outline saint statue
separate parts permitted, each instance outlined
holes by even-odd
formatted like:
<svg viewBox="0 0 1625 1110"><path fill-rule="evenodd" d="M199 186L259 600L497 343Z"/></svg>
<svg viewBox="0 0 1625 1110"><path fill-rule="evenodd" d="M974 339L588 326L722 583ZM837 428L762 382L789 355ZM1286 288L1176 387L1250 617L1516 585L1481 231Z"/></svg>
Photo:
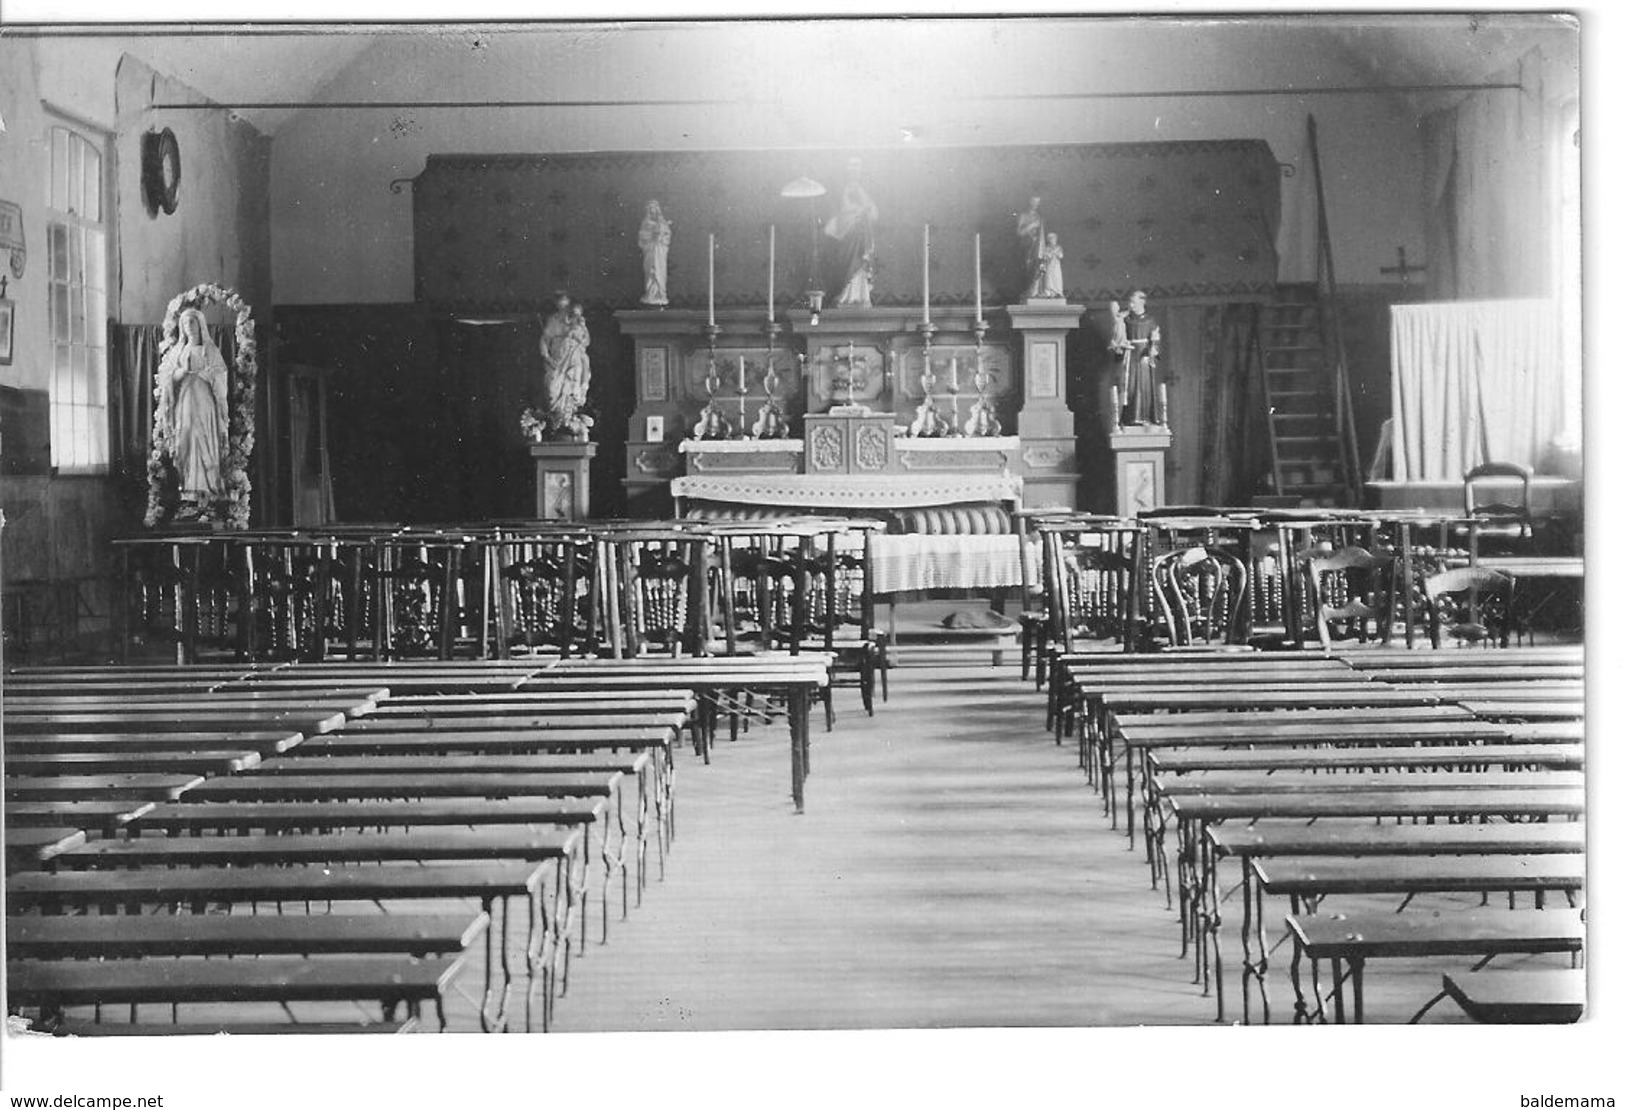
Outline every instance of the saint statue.
<svg viewBox="0 0 1625 1110"><path fill-rule="evenodd" d="M547 435L585 442L592 420L582 412L591 378L590 363L587 350L590 345L590 337L581 305L573 303L567 294L559 293L555 300L555 310L544 325L541 342L543 366L543 410Z"/></svg>
<svg viewBox="0 0 1625 1110"><path fill-rule="evenodd" d="M1017 214L1016 221L1016 234L1021 243L1024 261L1024 271L1030 283L1039 266L1045 236L1043 218L1039 211L1041 197L1034 196L1029 199L1029 206L1025 211Z"/></svg>
<svg viewBox="0 0 1625 1110"><path fill-rule="evenodd" d="M663 215L659 201L651 198L647 204L645 213L638 235L638 245L642 253L644 288L640 303L652 306L664 306L668 304L667 283L667 263L671 234L671 224Z"/></svg>
<svg viewBox="0 0 1625 1110"><path fill-rule="evenodd" d="M1026 294L1027 299L1064 299L1065 295L1060 261L1065 257L1056 232L1049 232L1045 237Z"/></svg>
<svg viewBox="0 0 1625 1110"><path fill-rule="evenodd" d="M228 369L224 358L208 333L203 312L189 307L178 316L178 340L163 357L158 372L167 394L168 416L166 431L182 503L181 516L210 515L211 506L228 495L222 466L228 450Z"/></svg>
<svg viewBox="0 0 1625 1110"><path fill-rule="evenodd" d="M841 191L838 210L824 225L823 234L833 242L827 246L829 288L837 291L831 305L870 307L871 301L877 208L861 184L861 160L854 158L847 162L847 179Z"/></svg>
<svg viewBox="0 0 1625 1110"><path fill-rule="evenodd" d="M1160 351L1161 334L1158 322L1146 312L1146 293L1136 289L1130 296L1127 311L1122 310L1117 302L1111 302L1110 308L1114 321L1113 337L1109 347L1119 358L1118 386L1122 402L1121 424L1125 426L1155 424L1155 373Z"/></svg>

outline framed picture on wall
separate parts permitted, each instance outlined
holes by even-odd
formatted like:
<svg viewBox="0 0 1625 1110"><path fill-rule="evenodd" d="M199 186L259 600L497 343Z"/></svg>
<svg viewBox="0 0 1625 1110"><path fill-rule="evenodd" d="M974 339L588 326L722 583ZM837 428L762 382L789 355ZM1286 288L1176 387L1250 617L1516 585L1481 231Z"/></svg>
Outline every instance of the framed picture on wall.
<svg viewBox="0 0 1625 1110"><path fill-rule="evenodd" d="M14 316L15 302L8 299L0 299L0 365L8 365L12 363L14 343Z"/></svg>

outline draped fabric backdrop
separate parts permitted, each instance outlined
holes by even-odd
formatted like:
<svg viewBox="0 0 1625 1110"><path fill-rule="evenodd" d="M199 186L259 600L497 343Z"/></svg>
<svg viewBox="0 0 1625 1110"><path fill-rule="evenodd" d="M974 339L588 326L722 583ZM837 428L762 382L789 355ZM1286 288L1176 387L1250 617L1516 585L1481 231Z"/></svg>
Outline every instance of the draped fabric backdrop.
<svg viewBox="0 0 1625 1110"><path fill-rule="evenodd" d="M1548 115L1542 99L1538 64L1528 59L1516 75L1522 87L1473 92L1455 106L1428 114L1422 118L1428 293L1433 300L1552 296L1548 241L1554 224L1546 162Z"/></svg>
<svg viewBox="0 0 1625 1110"><path fill-rule="evenodd" d="M1396 305L1392 309L1393 478L1398 481L1457 481L1471 468L1486 461L1519 463L1538 468L1550 449L1578 410L1578 375L1564 374L1556 306L1550 301L1510 300Z"/></svg>
<svg viewBox="0 0 1625 1110"><path fill-rule="evenodd" d="M116 476L139 483L144 488L147 481L147 461L151 446L155 380L162 337L162 325L112 325L109 345L110 365L109 416L114 430L109 470ZM236 364L236 339L234 327L223 327L211 324L207 329L234 374ZM267 403L265 383L262 379L257 400L261 410Z"/></svg>
<svg viewBox="0 0 1625 1110"><path fill-rule="evenodd" d="M768 225L777 226L777 294L782 307L807 288L814 218L827 216L839 197L848 151L735 151L431 157L413 187L417 300L460 312L533 312L555 289L566 289L595 308L634 307L643 288L636 236L646 200L656 198L673 225L668 284L673 307L705 307L707 234L717 235L716 277L718 306L763 305L767 294ZM1068 300L1099 302L1144 286L1153 298L1267 295L1275 281L1280 175L1275 157L1262 140L919 149L861 152L863 184L878 208L875 304L918 304L922 285L922 228L932 223L932 302L968 305L973 296L972 236L983 234L984 302L995 305L1021 299L1028 276L1013 228L1030 195L1042 196L1047 229L1059 234ZM812 201L781 198L782 185L805 174L824 184L827 194Z"/></svg>

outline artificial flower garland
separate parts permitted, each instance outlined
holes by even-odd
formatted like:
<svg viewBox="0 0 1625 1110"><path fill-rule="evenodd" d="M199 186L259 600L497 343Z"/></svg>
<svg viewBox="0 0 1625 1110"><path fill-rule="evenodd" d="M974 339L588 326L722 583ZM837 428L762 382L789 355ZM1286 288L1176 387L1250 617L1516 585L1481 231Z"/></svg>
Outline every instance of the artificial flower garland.
<svg viewBox="0 0 1625 1110"><path fill-rule="evenodd" d="M235 350L233 372L230 376L230 395L227 455L222 469L227 493L227 525L237 531L248 528L252 485L247 468L254 445L254 421L257 380L257 346L251 307L232 289L205 282L177 296L168 305L162 325L159 365L178 341L178 316L186 309L221 303L235 314ZM172 446L168 434L168 391L160 377L154 381L154 424L148 464L148 504L144 522L151 528L166 520L164 494ZM208 515L211 507L205 505L203 512Z"/></svg>

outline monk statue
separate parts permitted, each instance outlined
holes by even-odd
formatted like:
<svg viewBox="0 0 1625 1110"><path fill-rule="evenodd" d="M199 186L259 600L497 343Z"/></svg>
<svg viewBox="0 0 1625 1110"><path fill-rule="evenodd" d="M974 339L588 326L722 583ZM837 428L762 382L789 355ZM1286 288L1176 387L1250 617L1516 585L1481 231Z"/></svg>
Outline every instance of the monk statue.
<svg viewBox="0 0 1625 1110"><path fill-rule="evenodd" d="M651 199L646 206L646 212L638 233L638 245L642 253L644 288L640 303L650 306L663 307L669 303L667 289L667 264L672 231L670 221L664 217L658 200Z"/></svg>
<svg viewBox="0 0 1625 1110"><path fill-rule="evenodd" d="M854 158L847 162L847 179L841 191L838 210L823 225L823 234L828 241L825 252L828 269L827 287L836 291L832 306L871 307L876 225L878 210L861 183L861 160Z"/></svg>
<svg viewBox="0 0 1625 1110"><path fill-rule="evenodd" d="M1159 322L1146 312L1146 295L1143 290L1135 290L1130 296L1126 312L1114 300L1110 306L1114 324L1110 349L1119 357L1118 388L1122 401L1121 424L1125 426L1155 424L1155 373L1160 354L1161 335Z"/></svg>
<svg viewBox="0 0 1625 1110"><path fill-rule="evenodd" d="M214 504L227 496L223 464L228 448L229 421L228 400L228 369L224 358L208 332L202 311L188 307L178 318L178 339L161 360L158 377L166 392L168 422L165 427L171 459L176 473L181 503L176 519L212 519Z"/></svg>

